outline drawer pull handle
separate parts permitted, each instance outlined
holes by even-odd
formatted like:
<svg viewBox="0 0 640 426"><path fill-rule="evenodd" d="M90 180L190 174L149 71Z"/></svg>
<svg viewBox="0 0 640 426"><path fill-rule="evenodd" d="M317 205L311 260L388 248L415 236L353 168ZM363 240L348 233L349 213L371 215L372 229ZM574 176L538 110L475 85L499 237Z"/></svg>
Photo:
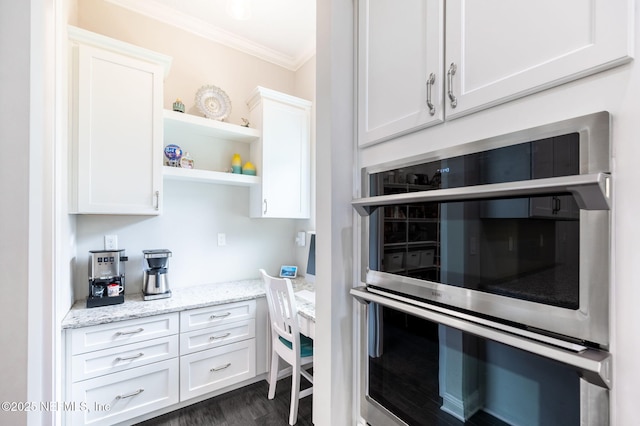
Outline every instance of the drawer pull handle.
<svg viewBox="0 0 640 426"><path fill-rule="evenodd" d="M211 367L210 372L215 372L226 369L227 368L231 366L231 363L226 363L228 364L218 367L212 368Z"/></svg>
<svg viewBox="0 0 640 426"><path fill-rule="evenodd" d="M141 357L145 354L141 352L136 355L125 357L117 357L114 362L118 362L123 361L136 359Z"/></svg>
<svg viewBox="0 0 640 426"><path fill-rule="evenodd" d="M131 331L120 331L116 332L116 336L128 335L140 333L141 332L145 330L142 328L138 328L138 329Z"/></svg>
<svg viewBox="0 0 640 426"><path fill-rule="evenodd" d="M226 333L222 335L216 336L212 336L211 335L210 340L214 340L221 339L225 338L231 335L231 333L229 332Z"/></svg>
<svg viewBox="0 0 640 426"><path fill-rule="evenodd" d="M218 315L214 314L210 316L210 319L214 319L223 318L227 317L231 315L231 312L226 312L228 313Z"/></svg>
<svg viewBox="0 0 640 426"><path fill-rule="evenodd" d="M144 390L145 389L141 388L136 391L132 392L128 394L120 395L116 396L116 400L124 399L132 397L137 395L143 392Z"/></svg>

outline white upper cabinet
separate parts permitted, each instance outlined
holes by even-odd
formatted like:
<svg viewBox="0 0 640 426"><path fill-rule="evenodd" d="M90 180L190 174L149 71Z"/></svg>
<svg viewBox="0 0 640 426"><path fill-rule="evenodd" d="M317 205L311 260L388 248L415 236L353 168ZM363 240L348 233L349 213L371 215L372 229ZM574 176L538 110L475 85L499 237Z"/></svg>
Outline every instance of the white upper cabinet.
<svg viewBox="0 0 640 426"><path fill-rule="evenodd" d="M446 118L451 119L576 79L630 61L632 53L632 8L629 0L540 0L534 1L486 0L480 1L446 0L446 50L445 73L454 63L458 70L452 77L451 95L457 99L456 107L448 96L450 86L447 85Z"/></svg>
<svg viewBox="0 0 640 426"><path fill-rule="evenodd" d="M156 215L161 213L162 202L163 76L171 58L76 28L70 27L72 66L71 132L72 136L72 170L71 211L75 213Z"/></svg>
<svg viewBox="0 0 640 426"><path fill-rule="evenodd" d="M569 0L561 1L485 0L481 1L447 0L410 0L399 2L388 0L359 0L358 5L358 141L360 147L383 141L564 83L628 62L632 57L633 24L633 2L629 0ZM434 74L433 84L428 83Z"/></svg>
<svg viewBox="0 0 640 426"><path fill-rule="evenodd" d="M269 218L310 218L310 122L311 102L261 87L257 87L247 101L250 112L250 122L262 132L258 142L251 145L251 159L261 177L261 184L250 188L250 216Z"/></svg>
<svg viewBox="0 0 640 426"><path fill-rule="evenodd" d="M443 0L404 0L400 2L392 0L363 0L359 2L358 73L358 125L360 146L384 140L443 121L442 95L443 81Z"/></svg>

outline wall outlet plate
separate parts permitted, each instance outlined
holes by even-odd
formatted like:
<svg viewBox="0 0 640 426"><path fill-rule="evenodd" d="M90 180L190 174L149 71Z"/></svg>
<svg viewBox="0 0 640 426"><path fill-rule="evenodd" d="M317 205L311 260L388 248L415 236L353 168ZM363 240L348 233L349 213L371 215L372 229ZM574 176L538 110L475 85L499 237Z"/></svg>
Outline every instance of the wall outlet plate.
<svg viewBox="0 0 640 426"><path fill-rule="evenodd" d="M104 238L104 249L107 250L117 250L118 248L118 240L117 235L105 235Z"/></svg>

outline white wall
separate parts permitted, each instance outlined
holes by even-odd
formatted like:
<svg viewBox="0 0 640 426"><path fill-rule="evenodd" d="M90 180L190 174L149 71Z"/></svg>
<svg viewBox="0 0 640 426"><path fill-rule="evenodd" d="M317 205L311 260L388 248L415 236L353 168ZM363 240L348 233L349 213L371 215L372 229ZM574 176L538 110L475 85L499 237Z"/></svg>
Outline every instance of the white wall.
<svg viewBox="0 0 640 426"><path fill-rule="evenodd" d="M353 259L354 214L350 204L353 198L354 134L353 61L354 50L352 26L354 2L339 0L317 2L317 143L316 147L317 185L317 228L316 327L313 406L313 422L317 425L354 425L355 413L353 409L353 307L354 302L348 291L354 286Z"/></svg>
<svg viewBox="0 0 640 426"><path fill-rule="evenodd" d="M53 211L54 89L54 50L52 2L45 0L15 3L0 2L0 90L4 95L0 103L0 149L16 158L0 170L0 193L2 197L0 212L0 266L4 272L4 279L0 286L3 296L0 304L3 326L0 332L0 343L3 348L0 370L0 395L2 401L19 404L29 401L48 401L53 399L54 308L53 253ZM53 414L37 410L28 411L18 404L12 412L4 408L0 413L0 424L49 424Z"/></svg>
<svg viewBox="0 0 640 426"><path fill-rule="evenodd" d="M297 231L316 231L316 58L314 55L296 71L294 92L296 96L312 101L311 114L311 157L310 161L311 165L311 189L310 193L311 201L311 216L309 220L299 221ZM299 267L299 273L304 275L306 269L309 245L309 235L307 232L306 243L304 247L296 247L296 263Z"/></svg>
<svg viewBox="0 0 640 426"><path fill-rule="evenodd" d="M103 235L108 234L118 234L119 248L125 248L130 260L125 265L127 285L126 293L140 293L142 288L142 271L146 266L143 261L142 250L147 249L165 248L172 251L169 267L170 287L175 289L194 285L259 277L259 267L276 274L280 265L295 262L294 237L298 221L281 219L249 219L249 188L220 185L165 180L164 187L164 214L154 217L83 215L77 216L77 248L78 258L74 283L76 299L84 297L88 294L88 250L103 248ZM217 246L217 233L226 233L226 246Z"/></svg>
<svg viewBox="0 0 640 426"><path fill-rule="evenodd" d="M636 248L640 237L640 225L637 212L640 208L637 186L640 181L640 146L638 142L640 107L637 101L640 95L640 58L638 30L640 26L640 10L636 9L634 18L636 30L636 59L632 63L498 106L409 135L359 151L358 167L409 157L433 150L459 144L603 110L610 111L613 117L612 137L613 157L613 206L612 215L613 229L612 254L611 349L613 360L612 425L633 424L637 422L636 392L640 377L637 355L640 350L640 329L635 325L640 297L637 268L640 263L640 251Z"/></svg>
<svg viewBox="0 0 640 426"><path fill-rule="evenodd" d="M0 87L3 95L0 99L0 146L3 152L11 152L17 158L0 169L0 193L2 197L2 207L0 211L0 226L2 237L0 241L0 266L5 271L0 290L9 297L0 298L0 311L6 324L0 333L0 345L4 348L0 370L0 379L5 385L0 387L0 400L5 401L27 401L27 383L29 272L28 255L29 243L29 168L30 134L29 130L30 88L30 51L31 33L30 16L31 8L29 3L23 1L17 5L9 2L0 2ZM1 422L7 424L26 424L26 413L17 412L13 413L1 412L0 416Z"/></svg>

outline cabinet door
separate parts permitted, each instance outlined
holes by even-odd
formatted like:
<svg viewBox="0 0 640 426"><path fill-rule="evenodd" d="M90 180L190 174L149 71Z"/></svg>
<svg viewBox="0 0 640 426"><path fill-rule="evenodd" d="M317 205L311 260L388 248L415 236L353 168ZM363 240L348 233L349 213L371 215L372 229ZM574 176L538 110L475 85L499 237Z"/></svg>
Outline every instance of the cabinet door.
<svg viewBox="0 0 640 426"><path fill-rule="evenodd" d="M260 141L251 145L251 157L261 178L261 185L251 188L251 217L304 219L310 217L310 118L311 102L302 99L259 87L250 98L251 119L262 132Z"/></svg>
<svg viewBox="0 0 640 426"><path fill-rule="evenodd" d="M449 72L453 63L457 69L451 77L452 85L445 87L457 101L456 106L446 93L446 119L454 118L613 67L630 60L632 52L632 3L627 0L567 0L563 1L545 0L534 1L488 0L479 2L460 0L448 0L446 14L446 49L445 72Z"/></svg>
<svg viewBox="0 0 640 426"><path fill-rule="evenodd" d="M251 339L212 349L194 353L180 357L180 400L183 401L211 392L254 378L256 373L255 339Z"/></svg>
<svg viewBox="0 0 640 426"><path fill-rule="evenodd" d="M96 378L75 383L71 387L71 397L69 402L65 402L65 411L69 411L70 425L103 425L108 426L127 421L138 416L176 404L179 399L179 360L175 358Z"/></svg>
<svg viewBox="0 0 640 426"><path fill-rule="evenodd" d="M443 77L443 36L442 29L444 7L442 0L408 0L400 2L392 0L361 0L358 7L358 140L360 146L382 141L443 121L442 97Z"/></svg>
<svg viewBox="0 0 640 426"><path fill-rule="evenodd" d="M74 114L77 130L75 145L75 202L72 211L79 213L125 214L159 214L162 188L162 82L163 70L161 66L102 49L80 44L77 49L76 100L74 104Z"/></svg>

